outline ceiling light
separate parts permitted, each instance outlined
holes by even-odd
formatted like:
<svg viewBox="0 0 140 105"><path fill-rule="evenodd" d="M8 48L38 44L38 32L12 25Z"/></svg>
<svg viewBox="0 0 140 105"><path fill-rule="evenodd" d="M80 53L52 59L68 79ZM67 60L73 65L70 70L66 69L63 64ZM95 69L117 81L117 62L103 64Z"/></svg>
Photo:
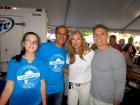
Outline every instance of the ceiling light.
<svg viewBox="0 0 140 105"><path fill-rule="evenodd" d="M13 11L14 10L18 9L16 7L12 7Z"/></svg>

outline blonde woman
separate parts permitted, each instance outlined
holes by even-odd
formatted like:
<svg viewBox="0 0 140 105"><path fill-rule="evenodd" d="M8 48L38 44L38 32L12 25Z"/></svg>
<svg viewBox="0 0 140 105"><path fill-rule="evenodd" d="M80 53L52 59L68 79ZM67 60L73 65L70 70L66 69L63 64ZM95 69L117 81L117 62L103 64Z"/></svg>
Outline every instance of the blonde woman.
<svg viewBox="0 0 140 105"><path fill-rule="evenodd" d="M94 54L93 50L90 49L87 44L82 34L79 30L75 30L77 31L73 31L69 37L66 44L66 50L68 54L67 61L67 62L69 65L69 81L68 98L68 105L78 105L78 101L79 101L79 105L88 105L89 99L90 84L91 78L91 62Z"/></svg>

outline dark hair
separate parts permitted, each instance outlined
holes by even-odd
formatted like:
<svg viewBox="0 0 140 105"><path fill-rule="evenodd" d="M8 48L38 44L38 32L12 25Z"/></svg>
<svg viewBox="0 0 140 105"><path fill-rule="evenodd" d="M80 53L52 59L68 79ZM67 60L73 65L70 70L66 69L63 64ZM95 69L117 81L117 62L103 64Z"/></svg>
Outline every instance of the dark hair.
<svg viewBox="0 0 140 105"><path fill-rule="evenodd" d="M128 40L129 41L133 40L133 37L129 37Z"/></svg>
<svg viewBox="0 0 140 105"><path fill-rule="evenodd" d="M13 57L12 58L12 59L16 59L17 62L20 62L22 57L25 53L25 48L23 47L23 43L28 35L32 34L36 36L38 40L38 46L40 42L40 38L36 33L32 32L28 32L26 33L25 33L20 43L21 45L21 49L20 54Z"/></svg>
<svg viewBox="0 0 140 105"><path fill-rule="evenodd" d="M116 36L115 35L111 35L110 37L116 40Z"/></svg>
<svg viewBox="0 0 140 105"><path fill-rule="evenodd" d="M60 28L64 28L66 31L68 35L69 31L67 27L63 25L59 26L58 25L55 29L55 34L57 34L57 33Z"/></svg>
<svg viewBox="0 0 140 105"><path fill-rule="evenodd" d="M96 29L101 28L105 29L108 33L109 29L105 26L103 24L99 24L95 26L92 28L93 33L94 33Z"/></svg>

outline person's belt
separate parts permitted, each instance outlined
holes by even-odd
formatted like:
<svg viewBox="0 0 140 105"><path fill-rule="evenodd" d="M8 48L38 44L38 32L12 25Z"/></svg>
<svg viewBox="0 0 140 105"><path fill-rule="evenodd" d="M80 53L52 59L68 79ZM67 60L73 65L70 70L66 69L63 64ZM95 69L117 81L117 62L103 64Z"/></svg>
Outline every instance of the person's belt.
<svg viewBox="0 0 140 105"><path fill-rule="evenodd" d="M90 82L82 83L75 83L69 82L69 85L75 85L79 87L83 85L85 85Z"/></svg>

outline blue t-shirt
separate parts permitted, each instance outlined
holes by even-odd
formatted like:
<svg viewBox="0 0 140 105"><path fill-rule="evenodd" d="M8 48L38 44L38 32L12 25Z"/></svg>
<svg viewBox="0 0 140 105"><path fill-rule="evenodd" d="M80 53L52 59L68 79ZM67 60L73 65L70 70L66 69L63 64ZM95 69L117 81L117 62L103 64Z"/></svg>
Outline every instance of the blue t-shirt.
<svg viewBox="0 0 140 105"><path fill-rule="evenodd" d="M24 58L22 58L20 62L16 62L16 60L15 59L11 59L8 64L8 73L6 79L7 80L12 80L14 83L14 88L12 94L10 98L9 105L39 105L41 102L41 94L40 90L41 82L39 81L44 80L47 78L46 65L40 59L36 58L34 59L32 63L28 63L26 59Z"/></svg>
<svg viewBox="0 0 140 105"><path fill-rule="evenodd" d="M47 69L48 77L46 81L47 89L47 94L50 94L62 91L64 90L63 72L63 67L66 66L67 66L66 61L66 53L64 47L60 48L57 47L54 42L51 42L47 43L42 43L38 51L37 52L37 56L41 58L44 61L48 68Z"/></svg>

